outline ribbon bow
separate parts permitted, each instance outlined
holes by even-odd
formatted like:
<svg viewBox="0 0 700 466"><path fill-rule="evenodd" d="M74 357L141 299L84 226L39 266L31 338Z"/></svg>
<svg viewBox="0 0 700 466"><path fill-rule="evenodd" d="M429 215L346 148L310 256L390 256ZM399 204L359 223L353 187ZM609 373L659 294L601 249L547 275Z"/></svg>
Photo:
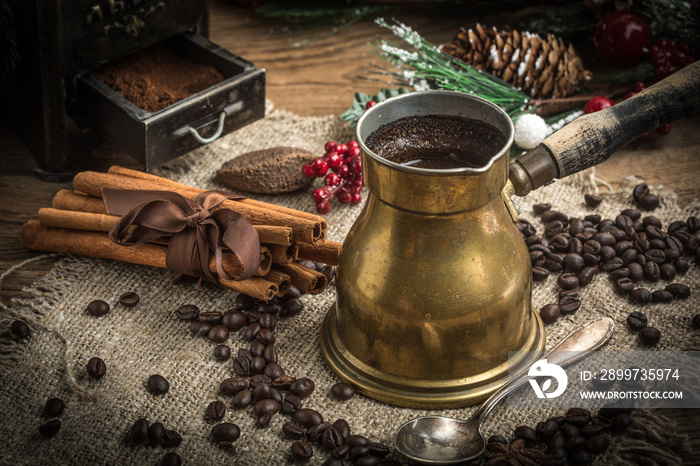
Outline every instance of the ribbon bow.
<svg viewBox="0 0 700 466"><path fill-rule="evenodd" d="M171 234L167 251L166 264L167 268L186 275L196 276L214 282L219 282L209 268L209 253L213 251L218 276L226 280L243 280L251 277L260 267L260 249L259 236L253 226L240 214L227 209L213 210L226 199L239 199L243 197L217 191L202 192L191 201L178 193L167 191L123 190L104 188L103 198L109 214L122 216L110 230L108 236L115 243L126 246L152 241ZM228 248L242 264L243 271L239 277L230 276L223 268L223 246Z"/></svg>

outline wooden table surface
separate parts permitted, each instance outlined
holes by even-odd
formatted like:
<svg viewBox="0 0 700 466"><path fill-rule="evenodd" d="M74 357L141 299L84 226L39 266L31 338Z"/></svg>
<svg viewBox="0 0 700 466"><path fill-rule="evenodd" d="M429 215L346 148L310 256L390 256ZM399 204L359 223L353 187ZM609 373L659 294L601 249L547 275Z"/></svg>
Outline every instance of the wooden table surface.
<svg viewBox="0 0 700 466"><path fill-rule="evenodd" d="M224 0L210 0L210 37L212 41L266 69L267 98L279 109L287 110L302 116L340 114L351 105L354 93L359 91L373 94L387 85L362 78L371 63L381 63L369 41L377 36L390 37L390 33L374 25L371 18L367 18L326 38L314 41L300 47L292 47L297 42L318 36L329 31L330 25L288 33L282 32L282 26L262 19L249 9L238 8ZM649 184L660 184L677 192L683 206L700 200L700 117L672 123L672 132L664 137L654 134L647 139L631 143L597 168L597 176L613 185L626 176L640 174ZM21 224L34 216L40 207L49 206L55 192L69 184L44 183L33 177L32 172L36 165L28 149L7 129L0 127L0 217L0 274L25 260L40 255L23 249L19 239ZM387 18L394 17L411 26L433 43L449 42L461 25L471 25L478 21L488 25L516 24L517 12L472 16L463 12L438 12L436 8L398 7L384 13ZM52 267L52 259L28 264L10 273L2 283L2 301L6 302ZM140 169L140 163L106 143L93 152L84 169L104 170L115 163ZM700 452L700 410L665 410L680 424L679 431L690 434L692 450ZM583 57L593 57L584 43L579 51ZM685 453L686 464L698 464L691 453ZM592 58L592 69L602 71Z"/></svg>

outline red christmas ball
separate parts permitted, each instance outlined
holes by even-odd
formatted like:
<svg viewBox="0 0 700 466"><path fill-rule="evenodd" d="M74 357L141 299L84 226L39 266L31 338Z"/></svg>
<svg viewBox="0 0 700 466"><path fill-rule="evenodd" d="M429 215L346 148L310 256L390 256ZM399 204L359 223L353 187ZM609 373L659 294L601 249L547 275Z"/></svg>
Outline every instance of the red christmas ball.
<svg viewBox="0 0 700 466"><path fill-rule="evenodd" d="M593 27L593 41L597 55L608 64L620 67L629 67L638 64L649 50L652 44L652 33L649 26L642 17L633 13L621 11L617 11L607 15Z"/></svg>
<svg viewBox="0 0 700 466"><path fill-rule="evenodd" d="M602 96L598 96L589 100L584 107L584 113L587 114L594 113L603 109L611 107L614 103L609 98Z"/></svg>

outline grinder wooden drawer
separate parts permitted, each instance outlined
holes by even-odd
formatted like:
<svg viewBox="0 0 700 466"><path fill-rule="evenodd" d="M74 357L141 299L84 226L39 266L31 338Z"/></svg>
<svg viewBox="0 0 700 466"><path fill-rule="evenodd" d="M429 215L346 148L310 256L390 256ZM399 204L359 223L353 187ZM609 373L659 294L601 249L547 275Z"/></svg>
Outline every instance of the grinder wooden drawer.
<svg viewBox="0 0 700 466"><path fill-rule="evenodd" d="M265 95L265 71L256 69L253 64L229 52L197 34L186 34L173 37L163 43L172 51L195 62L213 66L224 76L224 81L180 101L157 112L149 112L140 108L88 73L82 74L77 83L74 116L78 123L89 128L145 164L148 169L212 141L217 134L223 135L264 117ZM196 131L200 136L195 135L191 129Z"/></svg>

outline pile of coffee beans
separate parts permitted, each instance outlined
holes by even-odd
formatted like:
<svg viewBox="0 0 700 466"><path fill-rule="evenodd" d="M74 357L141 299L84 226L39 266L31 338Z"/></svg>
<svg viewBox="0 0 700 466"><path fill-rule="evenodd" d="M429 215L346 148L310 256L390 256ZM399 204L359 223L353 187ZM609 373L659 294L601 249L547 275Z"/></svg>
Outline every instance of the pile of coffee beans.
<svg viewBox="0 0 700 466"><path fill-rule="evenodd" d="M582 218L570 218L567 214L553 210L551 204L538 204L533 206L534 213L540 216L545 225L543 236L538 234L533 224L522 218L517 224L529 251L534 281L544 280L552 273L558 273L557 282L560 289L558 302L545 305L539 310L544 323L554 323L560 316L574 313L582 306L577 290L589 284L601 272L607 273L616 292L640 306L650 303L663 303L691 296L688 285L673 282L677 275L687 272L690 266L686 258L691 257L700 263L700 240L695 235L700 229L700 218L696 217L671 222L665 230L659 218L650 215L642 216L642 211L635 209L625 209L614 219L604 219L598 214L589 214ZM633 198L641 208L648 210L658 207L658 197L650 193L647 185L642 183L634 188ZM645 325L640 329L640 343L647 345L656 344L661 336L659 330ZM640 282L657 283L662 280L672 282L661 289L651 291ZM585 195L583 200L591 207L598 206L603 199L593 195Z"/></svg>
<svg viewBox="0 0 700 466"><path fill-rule="evenodd" d="M596 454L604 453L609 446L609 436L623 431L632 424L632 408L609 405L599 409L596 415L584 408L571 408L562 416L552 417L536 424L535 428L524 425L516 427L510 443L505 437L498 435L491 436L487 442L486 453L467 464L474 466L485 464L545 464L553 466L569 464L589 464L593 462Z"/></svg>

